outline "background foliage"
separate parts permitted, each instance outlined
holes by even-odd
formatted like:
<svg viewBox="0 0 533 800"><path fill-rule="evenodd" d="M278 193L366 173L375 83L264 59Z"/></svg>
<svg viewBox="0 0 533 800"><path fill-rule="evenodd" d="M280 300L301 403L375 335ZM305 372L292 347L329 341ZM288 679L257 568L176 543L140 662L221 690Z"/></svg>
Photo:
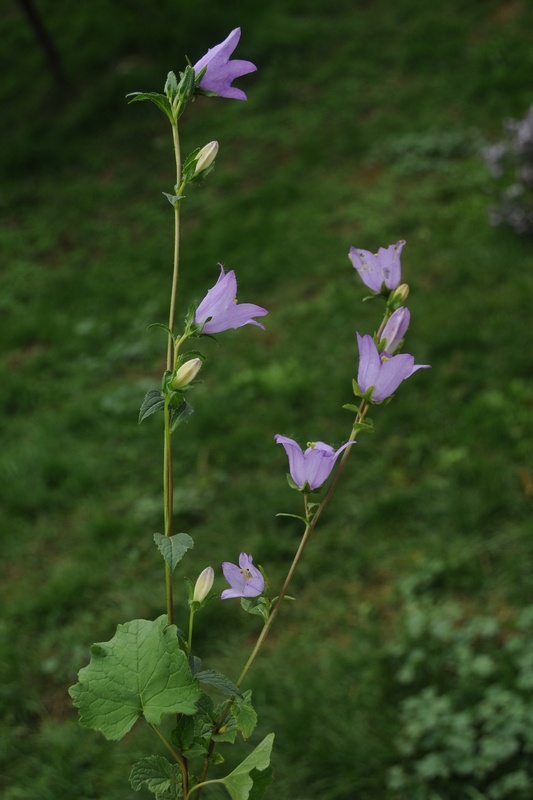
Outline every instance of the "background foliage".
<svg viewBox="0 0 533 800"><path fill-rule="evenodd" d="M500 138L505 117L522 118L532 101L531 4L518 0L448 1L437 6L413 0L224 2L104 2L71 5L64 0L37 4L61 54L71 86L63 92L56 88L19 6L9 2L0 18L1 67L0 310L2 321L0 491L1 597L0 641L0 791L7 800L120 800L134 796L127 782L128 766L151 741L142 726L117 745L79 727L66 692L94 641L110 639L119 621L160 616L164 607L162 564L151 537L161 524L161 432L155 418L135 424L141 399L161 378L165 347L162 334L146 326L165 319L172 246L172 211L161 193L173 189L171 144L164 118L145 105L126 106L126 92L162 89L167 71L194 61L238 24L244 31L238 55L256 62L259 72L242 80L249 102L198 101L182 132L186 151L217 138L221 148L215 175L187 199L181 307L213 285L219 260L237 271L242 298L270 308L266 333L246 328L205 347L209 354L191 423L181 429L176 502L179 529L192 532L198 544L185 564L189 578L245 549L267 568L273 584L280 580L297 542L298 522L275 518L276 511L300 512L285 483L285 454L273 445L274 433L341 444L348 436L350 419L343 410L356 368L355 332L373 331L381 309L359 302L364 293L346 256L350 245L374 250L404 237L403 272L412 287L409 350L434 369L411 378L391 405L375 413L376 435L359 439L337 497L312 541L291 592L296 595L249 682L262 721L257 738L275 729L275 788L281 798L335 800L530 797L533 784L530 753L531 681L518 681L532 658L520 609L531 605L532 402L530 328L533 255L530 241L487 224L491 182L479 148ZM197 645L210 654L211 666L237 674L249 651L253 621L231 603L213 605L197 619ZM484 700L500 740L496 744L471 720ZM461 772L450 770L450 753L472 758ZM498 701L512 693L511 719L503 722ZM489 746L484 772L476 758Z"/></svg>

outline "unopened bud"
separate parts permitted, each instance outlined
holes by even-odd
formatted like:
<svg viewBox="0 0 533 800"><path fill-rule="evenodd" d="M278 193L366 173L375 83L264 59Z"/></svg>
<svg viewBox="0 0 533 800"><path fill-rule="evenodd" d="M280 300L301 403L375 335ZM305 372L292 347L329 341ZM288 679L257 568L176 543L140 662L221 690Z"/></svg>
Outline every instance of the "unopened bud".
<svg viewBox="0 0 533 800"><path fill-rule="evenodd" d="M409 285L404 283L399 285L396 289L392 291L389 298L387 302L387 307L392 311L396 310L403 305L409 294Z"/></svg>
<svg viewBox="0 0 533 800"><path fill-rule="evenodd" d="M193 381L201 368L202 362L200 358L196 358L185 362L179 368L170 382L170 387L175 390L178 390L187 386Z"/></svg>
<svg viewBox="0 0 533 800"><path fill-rule="evenodd" d="M198 154L195 169L194 176L197 176L201 172L209 167L214 161L218 152L219 146L217 141L212 141L203 147Z"/></svg>
<svg viewBox="0 0 533 800"><path fill-rule="evenodd" d="M391 356L397 349L405 335L409 325L410 319L410 313L408 308L404 307L400 307L391 315L384 328L380 338L381 342L386 341L386 351Z"/></svg>
<svg viewBox="0 0 533 800"><path fill-rule="evenodd" d="M201 603L207 596L211 590L214 580L214 571L212 567L207 567L202 571L197 580L194 589L193 598L193 602L197 602Z"/></svg>

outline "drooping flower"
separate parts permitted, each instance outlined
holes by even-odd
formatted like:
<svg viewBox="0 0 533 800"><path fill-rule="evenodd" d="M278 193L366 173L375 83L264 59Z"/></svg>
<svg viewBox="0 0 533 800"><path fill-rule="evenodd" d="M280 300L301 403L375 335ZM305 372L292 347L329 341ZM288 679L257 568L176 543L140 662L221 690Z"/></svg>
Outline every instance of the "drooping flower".
<svg viewBox="0 0 533 800"><path fill-rule="evenodd" d="M258 568L253 565L253 557L243 552L239 557L239 566L229 562L225 562L221 565L224 576L231 588L224 590L221 595L221 599L227 599L239 597L250 598L260 596L264 590L265 584L263 575Z"/></svg>
<svg viewBox="0 0 533 800"><path fill-rule="evenodd" d="M378 253L374 254L369 251L358 249L352 246L349 252L349 258L364 284L376 293L380 293L384 287L389 291L397 288L401 279L401 270L400 257L405 241L401 240L386 248L379 248Z"/></svg>
<svg viewBox="0 0 533 800"><path fill-rule="evenodd" d="M390 356L395 352L404 336L409 326L410 320L410 313L408 308L404 307L400 307L391 315L386 324L380 337L381 342L385 341L385 349Z"/></svg>
<svg viewBox="0 0 533 800"><path fill-rule="evenodd" d="M372 402L380 402L391 396L402 382L420 368L429 368L431 365L415 365L413 356L408 354L401 354L393 356L386 352L379 354L372 337L368 334L362 337L357 333L359 352L359 364L357 382L360 390L363 395L373 386Z"/></svg>
<svg viewBox="0 0 533 800"><path fill-rule="evenodd" d="M321 441L310 443L304 453L301 448L293 439L280 435L275 435L276 443L282 444L288 457L290 475L295 484L301 489L307 487L312 490L319 488L328 478L340 453L346 448L355 442L348 442L335 451L333 447Z"/></svg>
<svg viewBox="0 0 533 800"><path fill-rule="evenodd" d="M248 324L253 324L263 329L265 327L252 318L265 315L269 312L258 305L247 303L238 304L236 300L237 284L234 270L230 270L226 275L221 265L221 273L215 286L211 288L196 310L194 322L198 324L204 323L202 333L213 334L233 328L238 328Z"/></svg>
<svg viewBox="0 0 533 800"><path fill-rule="evenodd" d="M214 571L212 567L206 567L199 575L195 584L192 601L202 603L206 598L211 590L214 580Z"/></svg>
<svg viewBox="0 0 533 800"><path fill-rule="evenodd" d="M212 92L221 97L242 100L247 100L246 94L242 90L232 86L232 81L241 76L255 71L257 67L251 62L237 59L230 61L230 57L238 44L241 34L240 28L235 28L223 42L210 49L193 67L197 76L205 66L206 70L200 81L199 87L205 91Z"/></svg>

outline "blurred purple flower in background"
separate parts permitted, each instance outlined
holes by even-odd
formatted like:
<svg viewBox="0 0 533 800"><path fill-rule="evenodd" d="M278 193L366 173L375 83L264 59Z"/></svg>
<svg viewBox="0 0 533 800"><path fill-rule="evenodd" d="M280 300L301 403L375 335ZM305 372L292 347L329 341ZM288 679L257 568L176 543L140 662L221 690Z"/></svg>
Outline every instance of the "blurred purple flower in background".
<svg viewBox="0 0 533 800"><path fill-rule="evenodd" d="M263 329L265 327L251 317L267 315L269 311L257 305L246 303L239 304L236 300L237 288L237 283L234 270L230 270L226 275L221 265L221 273L215 286L211 288L196 310L194 321L197 324L205 323L201 333L213 334L233 328L238 328L248 324L253 324Z"/></svg>
<svg viewBox="0 0 533 800"><path fill-rule="evenodd" d="M374 254L369 251L358 249L352 246L349 252L349 258L364 284L374 292L380 293L384 283L387 290L396 289L400 283L401 275L400 255L405 242L401 240L387 248L379 248L378 253Z"/></svg>
<svg viewBox="0 0 533 800"><path fill-rule="evenodd" d="M244 60L229 60L239 41L241 34L240 28L235 28L223 42L210 49L193 67L197 76L204 67L208 67L200 81L199 87L205 91L213 92L219 96L231 99L246 100L246 94L240 89L231 86L232 81L241 76L255 71L257 67L251 62Z"/></svg>
<svg viewBox="0 0 533 800"><path fill-rule="evenodd" d="M380 402L391 396L403 380L409 377L420 368L429 368L430 365L415 365L413 356L408 354L401 354L392 356L386 352L379 354L375 343L370 335L361 336L357 334L359 353L359 364L357 382L361 393L364 394L373 386L372 402Z"/></svg>
<svg viewBox="0 0 533 800"><path fill-rule="evenodd" d="M223 591L221 595L221 599L227 599L241 597L250 598L260 596L264 590L265 583L264 578L260 570L253 565L253 560L252 555L241 553L239 557L239 566L229 562L225 562L221 565L224 576L231 588Z"/></svg>
<svg viewBox="0 0 533 800"><path fill-rule="evenodd" d="M328 478L340 453L346 448L356 442L348 442L335 451L333 447L320 441L311 443L304 452L294 440L277 434L274 438L277 443L282 444L289 459L289 469L292 480L301 490L307 484L311 490L319 488Z"/></svg>

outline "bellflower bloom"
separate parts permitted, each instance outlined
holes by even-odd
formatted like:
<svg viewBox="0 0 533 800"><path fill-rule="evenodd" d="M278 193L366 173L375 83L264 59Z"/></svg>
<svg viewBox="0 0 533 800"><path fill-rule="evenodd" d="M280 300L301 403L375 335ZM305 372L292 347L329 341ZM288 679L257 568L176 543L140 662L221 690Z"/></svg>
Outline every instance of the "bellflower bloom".
<svg viewBox="0 0 533 800"><path fill-rule="evenodd" d="M401 278L400 254L406 241L400 240L395 245L391 245L387 248L379 248L378 253L373 255L370 251L358 249L352 246L349 252L349 258L364 284L376 293L380 293L384 283L385 289L392 290L398 288Z"/></svg>
<svg viewBox="0 0 533 800"><path fill-rule="evenodd" d="M264 577L258 568L253 565L253 557L242 552L239 557L239 566L225 561L222 565L222 569L224 576L231 588L224 590L221 595L221 599L227 599L241 597L248 598L257 597L263 593L265 585Z"/></svg>
<svg viewBox="0 0 533 800"><path fill-rule="evenodd" d="M241 35L241 29L236 27L223 42L210 49L193 67L197 76L203 68L207 67L206 71L200 81L199 88L214 93L219 96L232 99L247 100L246 94L241 90L230 85L234 79L254 71L258 68L251 62L243 60L229 60L238 43Z"/></svg>
<svg viewBox="0 0 533 800"><path fill-rule="evenodd" d="M420 368L429 368L430 365L415 365L413 356L408 354L400 354L392 357L386 352L379 354L372 337L368 334L362 337L357 333L358 346L360 355L357 382L360 390L363 395L373 386L372 402L380 402L391 396L396 390L402 381L409 377Z"/></svg>
<svg viewBox="0 0 533 800"><path fill-rule="evenodd" d="M408 308L404 307L400 307L391 315L386 324L380 337L380 341L386 341L386 351L390 356L395 352L404 336L409 326L410 320L410 313Z"/></svg>
<svg viewBox="0 0 533 800"><path fill-rule="evenodd" d="M276 434L275 439L276 443L282 444L289 459L289 469L292 480L301 490L307 485L311 490L319 488L328 478L340 453L346 448L356 442L348 442L335 451L333 447L320 441L310 444L304 453L301 448L293 439Z"/></svg>
<svg viewBox="0 0 533 800"><path fill-rule="evenodd" d="M195 314L194 322L198 324L205 323L201 332L208 334L213 334L233 328L238 328L248 324L253 324L263 329L265 327L251 317L267 315L269 311L257 305L246 303L239 304L236 300L237 286L235 273L232 269L226 275L221 265L221 273L216 285L209 290L206 296L199 305Z"/></svg>

